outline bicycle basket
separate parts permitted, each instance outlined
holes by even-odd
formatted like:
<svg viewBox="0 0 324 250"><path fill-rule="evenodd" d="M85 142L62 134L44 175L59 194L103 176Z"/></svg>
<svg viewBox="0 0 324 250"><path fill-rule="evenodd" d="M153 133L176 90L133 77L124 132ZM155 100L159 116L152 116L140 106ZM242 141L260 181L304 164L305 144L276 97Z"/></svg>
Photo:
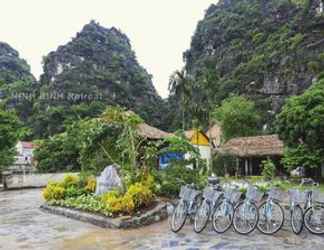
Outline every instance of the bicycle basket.
<svg viewBox="0 0 324 250"><path fill-rule="evenodd" d="M289 190L288 191L288 192L290 203L304 203L306 199L305 194L306 196L305 192L300 191L295 189L291 189Z"/></svg>
<svg viewBox="0 0 324 250"><path fill-rule="evenodd" d="M191 189L186 186L182 186L180 191L179 198L186 200L189 200L191 195Z"/></svg>
<svg viewBox="0 0 324 250"><path fill-rule="evenodd" d="M201 194L201 191L195 190L196 189L191 189L190 196L189 197L189 201L191 201L195 200L196 197L200 194Z"/></svg>
<svg viewBox="0 0 324 250"><path fill-rule="evenodd" d="M315 191L312 191L312 198L314 202L324 204L324 194L317 190L313 190Z"/></svg>
<svg viewBox="0 0 324 250"><path fill-rule="evenodd" d="M274 188L275 189L271 189L268 193L268 197L274 200L281 201L284 199L284 194L281 190Z"/></svg>
<svg viewBox="0 0 324 250"><path fill-rule="evenodd" d="M234 193L234 190L229 188L226 188L224 191L224 197L229 200L231 199L232 193L233 191Z"/></svg>
<svg viewBox="0 0 324 250"><path fill-rule="evenodd" d="M242 194L242 193L238 191L235 189L233 189L229 188L225 190L224 195L225 199L227 199L232 203L234 204L238 202Z"/></svg>
<svg viewBox="0 0 324 250"><path fill-rule="evenodd" d="M213 200L214 193L216 192L212 187L208 186L209 187L205 187L203 191L203 195L204 199L209 200L211 200L209 201Z"/></svg>
<svg viewBox="0 0 324 250"><path fill-rule="evenodd" d="M232 204L236 204L240 199L242 194L242 192L237 191L233 191L231 194L230 200Z"/></svg>
<svg viewBox="0 0 324 250"><path fill-rule="evenodd" d="M212 187L206 187L203 192L203 195L204 199L211 201L217 201L222 193L223 192L217 191Z"/></svg>
<svg viewBox="0 0 324 250"><path fill-rule="evenodd" d="M257 188L253 186L249 186L246 193L246 198L255 202L260 202L263 197L263 193L257 190Z"/></svg>

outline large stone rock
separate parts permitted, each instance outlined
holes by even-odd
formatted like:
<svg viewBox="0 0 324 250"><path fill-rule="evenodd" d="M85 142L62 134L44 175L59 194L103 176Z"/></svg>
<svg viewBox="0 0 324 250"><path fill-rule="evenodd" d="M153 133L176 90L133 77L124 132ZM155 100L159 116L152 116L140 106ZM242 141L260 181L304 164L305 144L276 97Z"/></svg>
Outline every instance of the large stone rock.
<svg viewBox="0 0 324 250"><path fill-rule="evenodd" d="M96 192L95 193L96 195L100 195L109 191L117 189L122 189L122 182L120 177L116 169L120 167L116 165L110 165L112 166L107 166L102 172L100 176L100 177L97 178Z"/></svg>

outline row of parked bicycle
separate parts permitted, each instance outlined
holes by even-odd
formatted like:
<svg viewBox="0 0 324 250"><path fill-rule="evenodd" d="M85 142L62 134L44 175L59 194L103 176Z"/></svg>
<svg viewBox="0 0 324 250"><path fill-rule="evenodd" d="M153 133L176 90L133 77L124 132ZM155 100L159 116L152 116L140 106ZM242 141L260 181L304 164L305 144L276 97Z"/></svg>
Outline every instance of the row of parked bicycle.
<svg viewBox="0 0 324 250"><path fill-rule="evenodd" d="M266 193L260 192L257 187L250 185L247 189L245 195L238 191L238 187L229 185L222 186L217 185L208 185L202 192L197 190L191 185L186 185L181 188L179 201L171 214L170 223L171 230L174 232L180 231L186 222L186 218L191 218L194 223L194 231L198 233L202 232L206 227L210 220L214 230L218 233L224 233L233 225L234 230L241 234L249 234L256 228L262 233L270 235L279 231L283 226L285 219L284 209L280 203L282 202L284 193L275 188ZM289 199L290 221L291 227L294 233L298 234L302 231L304 226L312 233L317 234L324 234L324 198L320 192L312 190L302 192L298 190L288 190Z"/></svg>

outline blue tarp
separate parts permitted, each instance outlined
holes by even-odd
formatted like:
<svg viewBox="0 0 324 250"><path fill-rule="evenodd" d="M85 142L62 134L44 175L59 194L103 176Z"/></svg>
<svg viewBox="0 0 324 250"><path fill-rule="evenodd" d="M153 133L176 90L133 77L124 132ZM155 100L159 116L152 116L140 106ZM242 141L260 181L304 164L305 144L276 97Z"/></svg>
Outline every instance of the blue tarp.
<svg viewBox="0 0 324 250"><path fill-rule="evenodd" d="M159 165L160 169L164 169L169 165L171 161L176 160L182 160L184 159L184 155L183 153L179 153L172 152L168 153L163 154L165 155L160 156L159 161Z"/></svg>

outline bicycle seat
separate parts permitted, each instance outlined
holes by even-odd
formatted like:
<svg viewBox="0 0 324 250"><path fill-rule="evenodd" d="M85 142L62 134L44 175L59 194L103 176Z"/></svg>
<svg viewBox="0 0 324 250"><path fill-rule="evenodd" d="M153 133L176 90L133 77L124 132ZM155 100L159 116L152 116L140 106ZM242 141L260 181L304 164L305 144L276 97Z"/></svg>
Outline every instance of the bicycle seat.
<svg viewBox="0 0 324 250"><path fill-rule="evenodd" d="M220 184L220 182L219 178L215 177L208 177L208 184L215 186Z"/></svg>

